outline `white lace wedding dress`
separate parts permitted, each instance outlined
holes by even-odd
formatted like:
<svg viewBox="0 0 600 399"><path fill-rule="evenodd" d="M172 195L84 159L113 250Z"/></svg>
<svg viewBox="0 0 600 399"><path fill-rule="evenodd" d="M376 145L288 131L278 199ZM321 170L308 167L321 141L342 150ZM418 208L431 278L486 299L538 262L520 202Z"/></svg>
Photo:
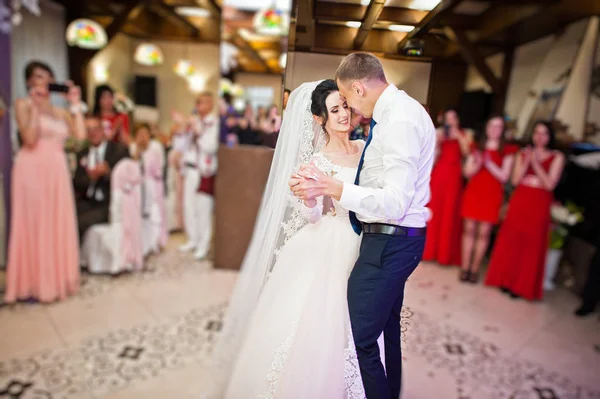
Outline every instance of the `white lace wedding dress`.
<svg viewBox="0 0 600 399"><path fill-rule="evenodd" d="M323 201L319 200L318 206L305 212L311 223L300 230L289 240L278 255L273 271L261 294L236 360L227 390L226 399L321 399L364 398L365 396L351 333L347 301L347 280L358 255L360 239L354 232L349 221L348 211L344 209L335 201L323 210ZM357 165L363 148L356 154L334 163L322 153L317 153L312 160L320 169L342 181L352 183L355 178Z"/></svg>

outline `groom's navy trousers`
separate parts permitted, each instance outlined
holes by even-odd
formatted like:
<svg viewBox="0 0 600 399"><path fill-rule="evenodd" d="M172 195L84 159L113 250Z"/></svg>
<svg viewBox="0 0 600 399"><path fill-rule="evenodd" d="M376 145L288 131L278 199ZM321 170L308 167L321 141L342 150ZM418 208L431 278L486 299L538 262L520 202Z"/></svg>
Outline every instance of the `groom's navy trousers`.
<svg viewBox="0 0 600 399"><path fill-rule="evenodd" d="M348 284L348 301L353 334L367 399L398 399L400 395L402 374L400 316L404 295L405 282L418 265L421 259L424 247L425 237L407 237L364 233L363 235L359 257L351 273ZM385 349L385 371L383 366L377 341L383 331L384 335Z"/></svg>

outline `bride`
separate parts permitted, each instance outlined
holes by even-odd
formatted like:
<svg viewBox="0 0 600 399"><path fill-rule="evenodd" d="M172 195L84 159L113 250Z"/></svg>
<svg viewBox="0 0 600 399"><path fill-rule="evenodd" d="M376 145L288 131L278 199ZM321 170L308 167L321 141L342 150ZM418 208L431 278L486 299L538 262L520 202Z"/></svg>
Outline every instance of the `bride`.
<svg viewBox="0 0 600 399"><path fill-rule="evenodd" d="M360 238L352 229L347 210L328 198L320 198L311 203L302 204L291 195L286 182L299 165L311 161L324 172L345 182L353 182L364 146L364 141L350 141L352 111L341 99L334 80L325 80L318 83L305 83L291 94L258 221L225 320L221 338L212 357L216 368L216 397L232 399L361 398L365 396L351 333L346 293L348 277L358 255Z"/></svg>

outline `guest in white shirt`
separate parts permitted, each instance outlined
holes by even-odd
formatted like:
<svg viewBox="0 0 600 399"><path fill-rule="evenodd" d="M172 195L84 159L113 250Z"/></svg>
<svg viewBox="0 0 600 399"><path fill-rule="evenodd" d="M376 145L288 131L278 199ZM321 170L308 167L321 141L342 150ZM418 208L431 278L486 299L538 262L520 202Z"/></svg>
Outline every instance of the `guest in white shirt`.
<svg viewBox="0 0 600 399"><path fill-rule="evenodd" d="M110 192L111 192L110 175L112 169L120 160L129 156L127 148L119 143L108 141L105 137L100 117L94 116L88 116L85 121L89 148L79 153L77 157L77 166L73 180L74 188L76 195L76 203L80 241L81 243L85 233L92 225L107 223L109 218Z"/></svg>
<svg viewBox="0 0 600 399"><path fill-rule="evenodd" d="M213 202L214 180L217 170L217 152L219 144L219 119L214 112L214 101L212 93L206 92L197 96L196 109L198 116L191 124L194 136L183 157L184 165L184 225L188 240L179 250L183 252L195 251L194 256L198 260L203 259L208 255L212 240L214 200Z"/></svg>
<svg viewBox="0 0 600 399"><path fill-rule="evenodd" d="M370 132L354 184L347 184L326 175L313 165L303 165L298 173L305 179L294 178L289 182L294 194L306 201L325 195L339 201L342 206L350 210L350 221L357 234L363 234L360 255L348 281L348 299L353 334L367 398L399 398L401 388L400 313L403 301L405 282L420 262L425 242L425 229L428 213L430 175L434 160L436 134L434 126L428 114L421 104L402 91L387 82L381 62L374 56L366 53L353 53L345 58L335 74L340 93L351 108L372 119ZM381 362L377 339L383 333L385 337L385 369Z"/></svg>

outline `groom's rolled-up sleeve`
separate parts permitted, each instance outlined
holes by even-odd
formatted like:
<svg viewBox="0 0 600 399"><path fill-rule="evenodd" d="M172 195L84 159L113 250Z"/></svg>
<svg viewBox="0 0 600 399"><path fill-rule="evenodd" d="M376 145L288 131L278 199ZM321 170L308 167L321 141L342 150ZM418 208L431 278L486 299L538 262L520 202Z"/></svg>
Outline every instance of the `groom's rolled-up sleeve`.
<svg viewBox="0 0 600 399"><path fill-rule="evenodd" d="M381 188L362 187L345 182L340 202L341 205L366 219L394 219L399 220L403 218L410 206L416 191L415 185L418 175L418 167L420 155L420 138L418 130L412 122L393 120L384 124L378 124L376 134L381 135L383 156L383 174L380 180Z"/></svg>

